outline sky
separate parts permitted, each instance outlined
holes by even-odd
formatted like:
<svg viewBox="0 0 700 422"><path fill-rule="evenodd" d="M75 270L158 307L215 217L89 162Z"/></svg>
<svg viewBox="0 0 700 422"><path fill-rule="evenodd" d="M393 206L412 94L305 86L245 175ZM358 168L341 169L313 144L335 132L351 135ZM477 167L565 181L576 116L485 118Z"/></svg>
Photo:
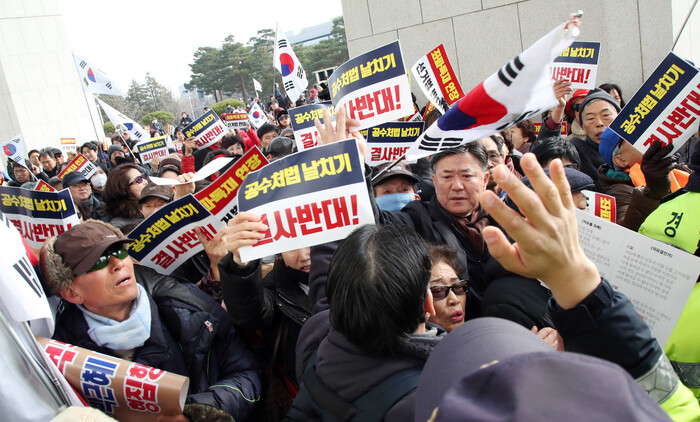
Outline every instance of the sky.
<svg viewBox="0 0 700 422"><path fill-rule="evenodd" d="M143 84L147 71L161 84L170 89L176 98L179 94L178 87L190 80L190 63L197 48L205 46L220 47L225 37L233 34L236 41L245 43L256 34L258 29L273 28L279 23L281 31L298 33L303 28L326 22L342 14L341 0L314 1L310 0L205 1L163 0L121 0L114 2L78 0L59 0L59 6L74 54L84 59L92 66L105 72L125 94L132 80Z"/></svg>

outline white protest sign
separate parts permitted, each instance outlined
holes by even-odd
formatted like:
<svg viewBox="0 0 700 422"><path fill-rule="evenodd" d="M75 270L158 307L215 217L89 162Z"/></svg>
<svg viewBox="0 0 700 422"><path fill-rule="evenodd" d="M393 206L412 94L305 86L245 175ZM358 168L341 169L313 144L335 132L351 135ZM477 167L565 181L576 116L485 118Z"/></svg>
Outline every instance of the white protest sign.
<svg viewBox="0 0 700 422"><path fill-rule="evenodd" d="M196 172L192 178L187 182L181 182L176 179L157 177L150 177L149 180L154 183L160 185L166 185L170 186L181 185L198 181L203 180L210 176L224 167L232 161L233 157L221 157L213 160Z"/></svg>
<svg viewBox="0 0 700 422"><path fill-rule="evenodd" d="M194 140L197 148L203 148L208 146L214 144L224 137L228 130L226 126L219 118L214 111L211 109L199 117L183 129L183 133L186 138L194 137Z"/></svg>
<svg viewBox="0 0 700 422"><path fill-rule="evenodd" d="M600 42L581 42L575 41L555 59L551 67L552 80L556 80L565 79L571 82L571 87L573 90L582 89L594 89L596 86L596 80L600 49Z"/></svg>
<svg viewBox="0 0 700 422"><path fill-rule="evenodd" d="M274 254L344 238L361 225L375 223L364 178L364 165L360 161L355 139L351 139L313 148L287 156L247 175L238 193L239 209L260 215L262 222L268 226L265 237L253 246L246 246L239 249L242 261L249 261Z"/></svg>
<svg viewBox="0 0 700 422"><path fill-rule="evenodd" d="M660 345L664 347L700 274L700 258L672 246L640 234L577 209L577 215L580 244L586 254L596 265L602 277L606 278L615 289L625 294L632 302L636 310L643 318Z"/></svg>
<svg viewBox="0 0 700 422"><path fill-rule="evenodd" d="M143 163L150 161L154 158L160 158L165 157L168 153L168 143L165 136L160 136L138 143L135 147Z"/></svg>
<svg viewBox="0 0 700 422"><path fill-rule="evenodd" d="M195 254L203 250L202 246L195 231L195 227L200 227L205 238L211 240L225 224L217 219L201 204L190 194L159 209L140 224L129 234L130 238L137 240L129 247L129 255L143 265L154 269L161 274L169 274Z"/></svg>

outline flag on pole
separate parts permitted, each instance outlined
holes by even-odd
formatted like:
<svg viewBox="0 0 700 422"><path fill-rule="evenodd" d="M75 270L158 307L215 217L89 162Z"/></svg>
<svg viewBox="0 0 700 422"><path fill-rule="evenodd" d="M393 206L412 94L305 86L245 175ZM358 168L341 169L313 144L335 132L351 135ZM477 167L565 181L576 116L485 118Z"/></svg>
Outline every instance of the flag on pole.
<svg viewBox="0 0 700 422"><path fill-rule="evenodd" d="M550 69L552 63L574 40L578 34L578 28L569 21L558 26L477 86L442 116L419 137L406 153L407 160L414 160L494 134L553 107L557 104L553 91Z"/></svg>
<svg viewBox="0 0 700 422"><path fill-rule="evenodd" d="M141 126L120 112L106 104L97 98L98 103L103 109L112 123L116 126L120 125L130 134L131 138L138 142L148 140L150 139L150 133L148 132Z"/></svg>
<svg viewBox="0 0 700 422"><path fill-rule="evenodd" d="M248 118L250 122L251 126L253 126L256 130L265 123L269 122L265 113L264 113L259 104L256 101L251 108L248 114Z"/></svg>
<svg viewBox="0 0 700 422"><path fill-rule="evenodd" d="M282 34L277 25L276 34L275 46L273 58L273 65L282 75L284 88L291 101L295 102L308 86L308 83L304 69L293 51L286 37Z"/></svg>
<svg viewBox="0 0 700 422"><path fill-rule="evenodd" d="M5 155L10 159L19 164L26 167L25 158L25 149L23 140L23 136L24 135L20 134L12 139L2 144L2 150Z"/></svg>
<svg viewBox="0 0 700 422"><path fill-rule="evenodd" d="M88 92L96 94L102 94L124 96L124 94L112 83L104 72L90 66L86 61L79 57L74 55L75 62L82 84L83 89Z"/></svg>
<svg viewBox="0 0 700 422"><path fill-rule="evenodd" d="M254 88L256 92L262 92L262 87L259 81L258 81L254 78L253 77Z"/></svg>

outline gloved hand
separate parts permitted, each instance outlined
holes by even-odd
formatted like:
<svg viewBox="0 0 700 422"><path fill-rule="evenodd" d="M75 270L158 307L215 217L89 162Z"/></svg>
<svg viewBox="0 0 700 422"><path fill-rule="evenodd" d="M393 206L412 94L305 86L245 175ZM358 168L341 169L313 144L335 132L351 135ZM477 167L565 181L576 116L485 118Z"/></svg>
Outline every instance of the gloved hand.
<svg viewBox="0 0 700 422"><path fill-rule="evenodd" d="M673 149L673 145L669 144L663 147L661 142L657 141L652 144L644 154L641 163L641 169L646 181L645 194L653 197L659 199L670 192L671 184L669 173L678 159L677 155L666 157Z"/></svg>

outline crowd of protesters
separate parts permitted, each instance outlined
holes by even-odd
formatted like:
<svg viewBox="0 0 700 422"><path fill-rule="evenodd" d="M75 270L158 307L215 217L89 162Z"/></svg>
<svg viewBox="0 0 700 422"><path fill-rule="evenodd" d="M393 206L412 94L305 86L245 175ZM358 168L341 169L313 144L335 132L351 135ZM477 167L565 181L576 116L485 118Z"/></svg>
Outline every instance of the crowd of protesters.
<svg viewBox="0 0 700 422"><path fill-rule="evenodd" d="M700 256L697 226L680 225L677 237L665 235L662 213L671 203L685 208L685 222L698 221L700 186L700 150L696 133L676 156L668 156L671 147L655 143L643 155L607 128L625 105L620 88L614 84L572 92L567 81L557 81L553 87L560 104L543 115L539 134L529 119L504 131L418 161L366 169L366 183L377 225L360 227L345 240L284 252L268 259L242 262L238 248L256 243L268 227L254 213L240 212L211 240L200 239L205 248L167 277L134 262L128 255L129 233L156 210L183 196L204 189L210 181L191 183L192 174L219 157L238 157L257 146L272 162L296 151L288 109L329 99L328 86L315 87L293 103L277 89L264 106L270 121L255 129L230 130L219 143L200 149L181 130L193 120L184 112L171 138L183 146L162 158L142 163L128 132L115 133L108 148L92 140L81 145L79 152L99 169L88 180L77 171L56 177L71 159L55 147L29 151L25 165L10 164L5 185L32 189L40 179L58 190L69 189L82 223L47 241L38 252L40 277L46 292L61 299L54 339L190 377L185 414L192 420L417 420L531 420L572 418L576 420L695 420L700 417L700 346L696 329L700 310L700 290L696 287L664 351L624 295L613 290L578 244L575 209L586 209L585 189L616 197L617 223ZM340 110L335 130L328 122L317 122L321 144L354 137L363 152L364 138L347 130L352 124ZM173 188L148 182L152 176L178 179L182 183ZM165 133L162 124L153 120L152 135ZM434 111L425 117L427 126L438 117ZM237 111L229 103L225 113Z"/></svg>

